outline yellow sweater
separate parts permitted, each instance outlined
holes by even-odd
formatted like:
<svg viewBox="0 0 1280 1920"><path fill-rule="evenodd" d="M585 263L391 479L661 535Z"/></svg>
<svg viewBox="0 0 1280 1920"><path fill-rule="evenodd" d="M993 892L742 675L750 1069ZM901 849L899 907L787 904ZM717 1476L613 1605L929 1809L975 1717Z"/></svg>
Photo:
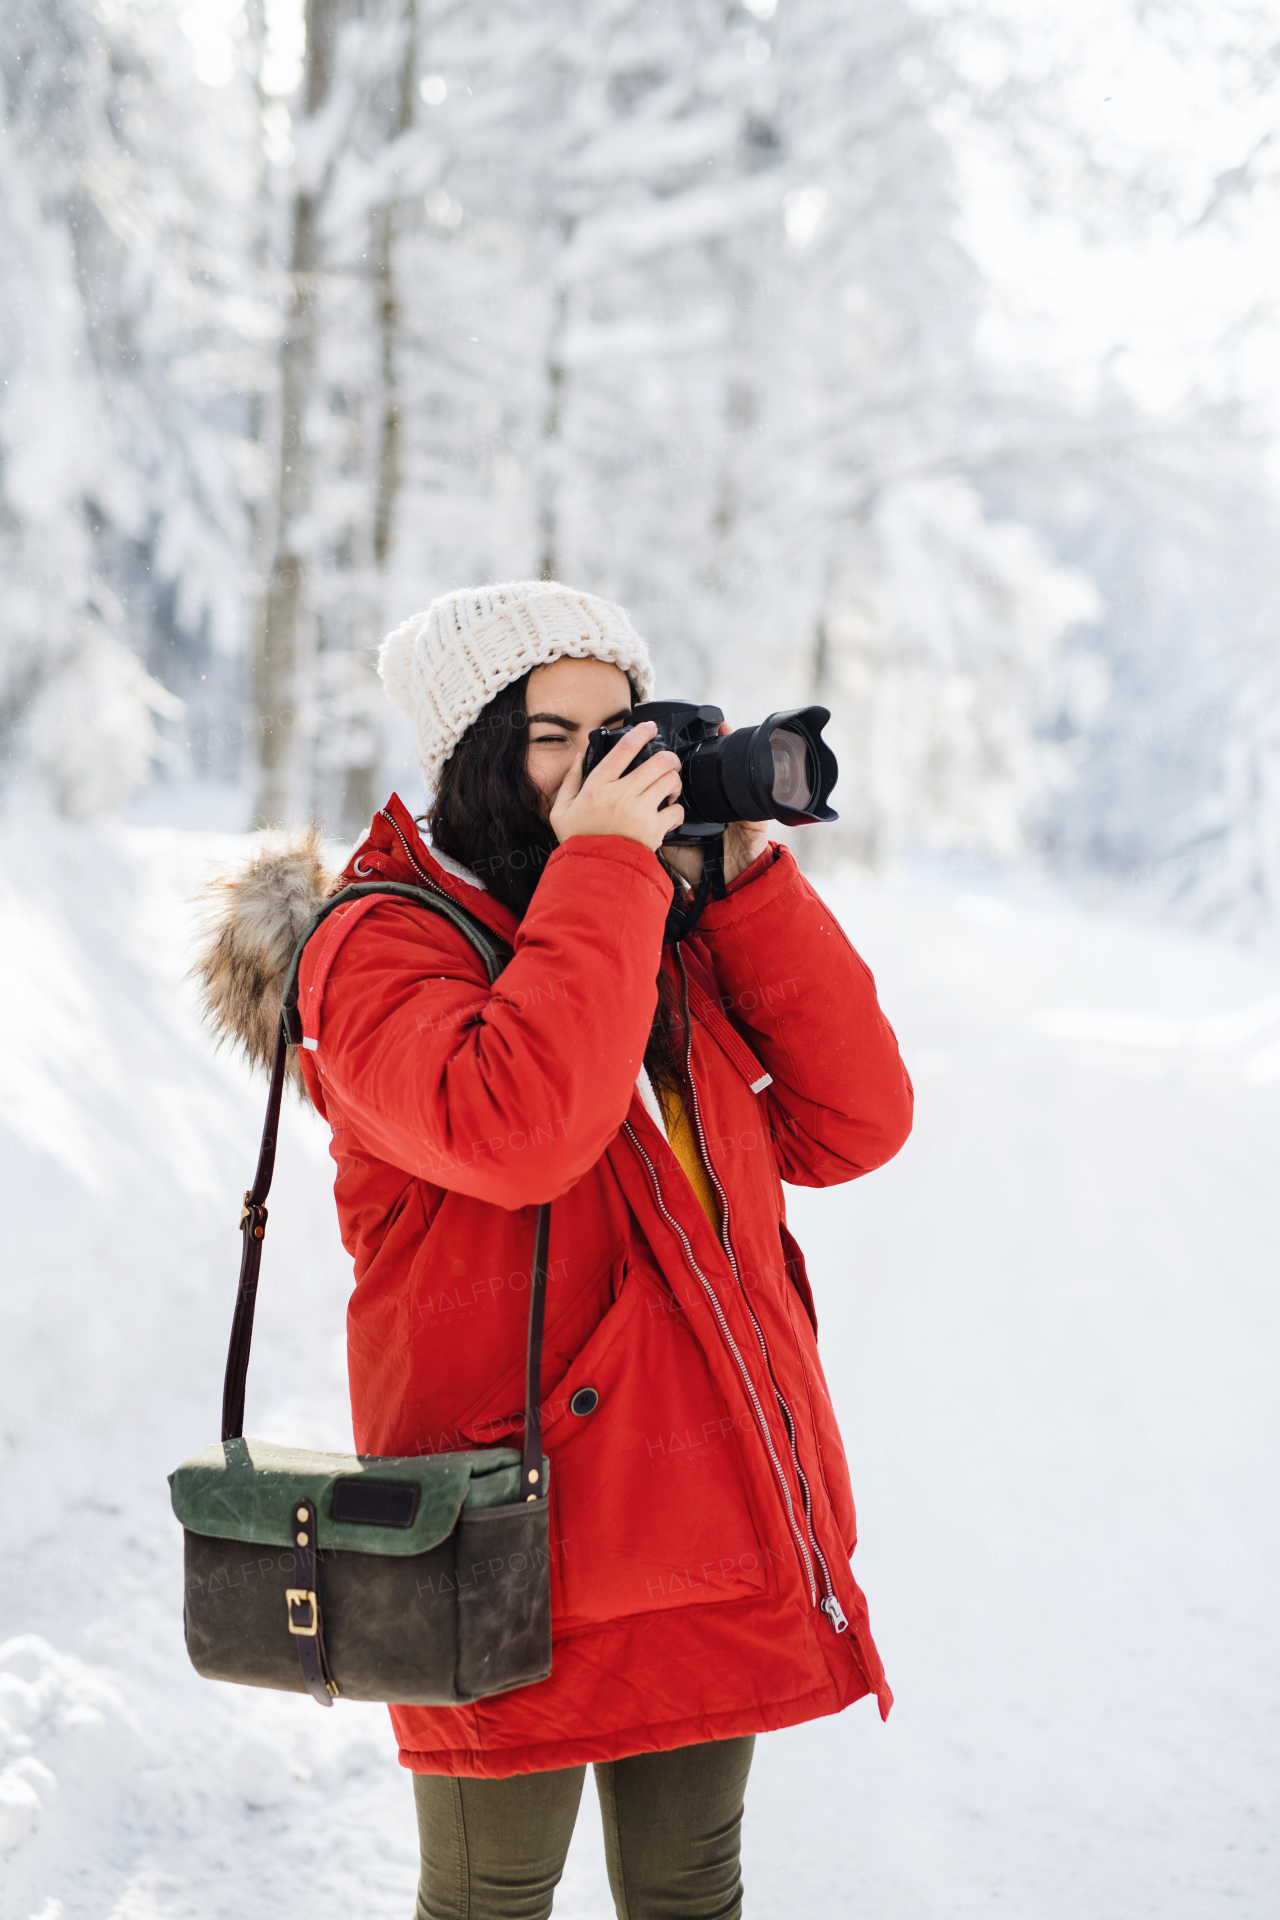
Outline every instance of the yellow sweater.
<svg viewBox="0 0 1280 1920"><path fill-rule="evenodd" d="M721 1231L721 1218L714 1188L703 1163L694 1129L683 1099L678 1092L659 1084L654 1088L662 1112L669 1143L687 1177L702 1208L718 1237Z"/></svg>

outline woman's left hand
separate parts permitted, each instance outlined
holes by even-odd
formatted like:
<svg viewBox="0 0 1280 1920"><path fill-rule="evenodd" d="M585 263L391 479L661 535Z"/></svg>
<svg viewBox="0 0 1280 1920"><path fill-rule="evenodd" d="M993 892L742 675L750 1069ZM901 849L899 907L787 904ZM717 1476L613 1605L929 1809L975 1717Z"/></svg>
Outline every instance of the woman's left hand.
<svg viewBox="0 0 1280 1920"><path fill-rule="evenodd" d="M772 822L766 820L753 822L731 822L726 827L724 838L724 872L726 884L735 879L765 851L770 841ZM690 886L696 888L702 874L703 854L701 847L663 845L659 850L660 858ZM718 734L724 736L733 731L730 723L724 720L718 728Z"/></svg>

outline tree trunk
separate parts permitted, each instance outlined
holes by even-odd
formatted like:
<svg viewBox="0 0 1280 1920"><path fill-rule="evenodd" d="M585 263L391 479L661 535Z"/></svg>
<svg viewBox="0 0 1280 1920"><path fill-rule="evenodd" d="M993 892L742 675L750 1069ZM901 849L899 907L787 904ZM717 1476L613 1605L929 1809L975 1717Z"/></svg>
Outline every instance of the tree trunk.
<svg viewBox="0 0 1280 1920"><path fill-rule="evenodd" d="M401 452L399 360L401 309L396 278L395 245L398 229L398 204L392 201L377 217L374 233L382 398L377 485L373 537L374 558L380 575L384 575L394 539L394 518L401 477ZM392 130L393 137L399 137L412 127L416 54L416 0L408 0L405 9L405 42L400 71L396 112Z"/></svg>
<svg viewBox="0 0 1280 1920"><path fill-rule="evenodd" d="M402 309L396 274L396 245L400 223L400 205L394 200L373 216L370 253L374 266L373 287L379 346L379 410L371 544L379 585L375 615L381 627L395 623L386 604L385 578L394 549L396 511L402 475L400 352ZM379 798L376 788L381 762L381 730L375 718L366 730L368 749L364 757L348 762L342 769L338 806L341 831L346 839L356 836L372 816ZM416 68L416 0L408 0L403 9L404 41L390 138L399 138L413 123ZM360 690L357 697L366 711L377 714L374 654L357 645L350 657L350 671ZM365 691L366 677L371 684L372 698Z"/></svg>
<svg viewBox="0 0 1280 1920"><path fill-rule="evenodd" d="M542 426L538 518L540 543L539 578L557 581L562 557L560 549L559 494L564 455L563 438L566 373L563 358L570 289L562 282L556 292L546 358L547 405ZM561 245L566 248L571 244L575 222L571 219L562 222Z"/></svg>
<svg viewBox="0 0 1280 1920"><path fill-rule="evenodd" d="M279 352L280 442L276 490L277 505L274 549L258 630L252 687L259 749L259 782L254 824L261 826L285 822L296 800L299 653L309 611L308 560L301 538L311 498L311 453L306 434L306 416L313 389L316 356L315 307L319 264L316 237L316 204L309 193L298 192L294 199L289 273L291 290L290 310ZM305 102L308 117L317 112L329 92L339 0L307 0Z"/></svg>

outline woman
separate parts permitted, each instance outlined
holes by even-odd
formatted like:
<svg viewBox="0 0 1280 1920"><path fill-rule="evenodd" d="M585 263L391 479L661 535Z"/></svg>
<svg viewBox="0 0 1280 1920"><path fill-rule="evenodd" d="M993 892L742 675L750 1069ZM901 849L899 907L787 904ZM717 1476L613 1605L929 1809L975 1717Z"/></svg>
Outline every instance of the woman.
<svg viewBox="0 0 1280 1920"><path fill-rule="evenodd" d="M554 1657L550 1680L462 1708L391 1707L402 1762L414 1772L423 1859L418 1916L547 1916L568 1846L588 1760L595 1763L618 1914L728 1916L741 1912L738 1833L754 1734L837 1711L870 1691L887 1714L891 1698L849 1563L856 1525L845 1460L816 1348L813 1304L800 1251L787 1231L781 1184L832 1185L872 1170L896 1153L910 1129L911 1089L867 969L764 822L734 826L726 836L727 897L707 905L691 938L663 944L675 888L698 879L698 852L658 853L681 814L675 755L631 763L653 726L635 728L584 781L582 756L592 728L620 727L653 685L647 650L621 608L550 582L448 593L385 642L380 671L411 723L432 802L430 846L396 796L378 815L341 882L381 877L440 888L509 941L515 956L492 988L468 942L444 919L390 898L322 929L306 948L299 984L319 1045L298 1057L309 1095L332 1129L338 1215L357 1278L348 1316L350 1378L356 1447L379 1456L512 1443L521 1429L526 1299L536 1205L552 1201L542 1396L551 1493ZM280 856L271 883L295 927L321 880L311 852Z"/></svg>

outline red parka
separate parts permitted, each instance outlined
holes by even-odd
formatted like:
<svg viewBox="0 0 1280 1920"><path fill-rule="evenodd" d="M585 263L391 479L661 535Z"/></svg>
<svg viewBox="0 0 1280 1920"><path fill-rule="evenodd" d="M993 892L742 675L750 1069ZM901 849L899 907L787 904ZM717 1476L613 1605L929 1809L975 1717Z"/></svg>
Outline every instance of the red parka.
<svg viewBox="0 0 1280 1920"><path fill-rule="evenodd" d="M851 1179L889 1160L910 1131L912 1091L868 970L788 852L773 845L704 915L683 949L690 1014L691 1115L724 1219L719 1237L636 1085L655 1006L671 882L653 854L623 837L573 837L551 856L523 920L437 863L394 796L344 874L440 887L512 943L515 957L492 988L474 951L450 923L411 904L365 898L333 913L307 946L299 979L306 1086L331 1128L341 1234L356 1268L347 1326L355 1445L376 1456L519 1442L527 1301L536 1205L552 1201L543 1381L544 1444L551 1463L553 1670L548 1681L464 1707L391 1707L404 1765L425 1773L503 1776L757 1732L835 1712L871 1691L885 1714L892 1700L849 1563L856 1523L847 1467L818 1353L813 1305L800 1250L787 1231L781 1181L822 1187ZM588 1415L569 1408L581 1386L599 1396Z"/></svg>

